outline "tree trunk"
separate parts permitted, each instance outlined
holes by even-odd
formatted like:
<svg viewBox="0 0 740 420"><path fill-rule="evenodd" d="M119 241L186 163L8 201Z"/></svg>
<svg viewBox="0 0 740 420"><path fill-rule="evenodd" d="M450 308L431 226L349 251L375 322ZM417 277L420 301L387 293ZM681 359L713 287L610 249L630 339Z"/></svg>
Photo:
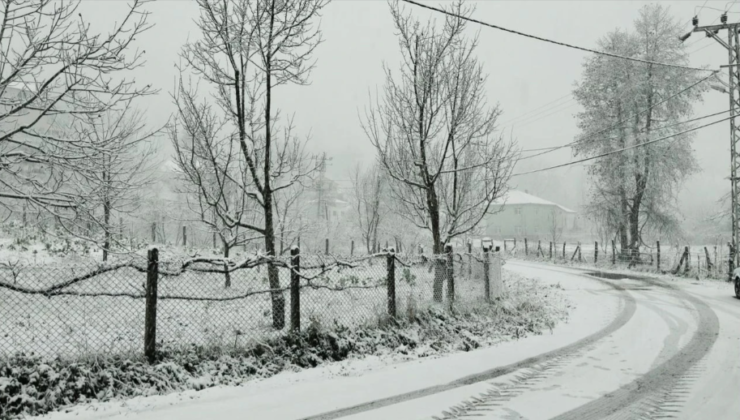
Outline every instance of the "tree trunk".
<svg viewBox="0 0 740 420"><path fill-rule="evenodd" d="M435 271L433 289L433 297L435 302L442 302L443 298L443 290L444 280L446 276L445 263L443 259L436 259L443 254L443 250L440 231L440 224L437 197L435 192L432 186L427 192L428 207L429 209L433 240L433 254Z"/></svg>
<svg viewBox="0 0 740 420"><path fill-rule="evenodd" d="M634 176L635 182L635 194L630 211L630 228L632 259L635 264L639 259L640 235L639 218L640 210L647 184L650 167L650 148L644 148L643 166L644 165L642 172L640 169L639 154L635 152L634 159L634 167L636 172ZM649 91L647 99L647 113L645 123L645 136L649 138L651 134L653 98L653 94L651 82L652 78L652 65L648 65L648 87ZM635 132L635 142L641 144L637 130L639 123L639 116L636 115Z"/></svg>
<svg viewBox="0 0 740 420"><path fill-rule="evenodd" d="M636 199L629 214L630 241L631 264L635 264L640 260L639 253L640 244L639 239L639 209L640 203Z"/></svg>
<svg viewBox="0 0 740 420"><path fill-rule="evenodd" d="M224 287L227 289L231 287L231 280L230 273L228 270L228 266L225 262L224 264L225 276L225 283ZM223 250L223 254L224 258L228 259L229 258L230 250L230 245L228 244L224 241L223 244L224 249Z"/></svg>
<svg viewBox="0 0 740 420"><path fill-rule="evenodd" d="M111 231L112 227L110 223L111 209L110 201L106 199L104 203L104 226L105 226L103 250L103 260L104 262L108 260L108 255L110 251L111 241Z"/></svg>
<svg viewBox="0 0 740 420"><path fill-rule="evenodd" d="M271 186L271 126L272 122L271 113L271 94L272 90L271 57L268 57L265 64L265 84L266 88L265 95L265 130L263 188L265 219L265 245L267 256L275 257L275 241L273 215L273 200ZM285 327L285 297L282 292L273 289L280 289L280 283L278 267L273 264L268 264L268 279L270 287L274 291L271 293L272 307L273 327L279 331ZM272 51L272 33L275 18L274 1L270 6L270 36L267 47L268 51Z"/></svg>
<svg viewBox="0 0 740 420"><path fill-rule="evenodd" d="M618 231L620 243L620 255L624 256L627 250L628 244L627 225L628 227L628 205L626 189L625 185L626 181L626 175L625 171L626 165L626 159L624 154L619 158L622 162L619 173L619 188L618 186L620 205L620 211L618 221ZM622 148L626 147L626 135L624 132L624 126L620 126L620 138L619 140L621 149ZM617 110L618 121L622 121L622 109L621 104L619 104Z"/></svg>

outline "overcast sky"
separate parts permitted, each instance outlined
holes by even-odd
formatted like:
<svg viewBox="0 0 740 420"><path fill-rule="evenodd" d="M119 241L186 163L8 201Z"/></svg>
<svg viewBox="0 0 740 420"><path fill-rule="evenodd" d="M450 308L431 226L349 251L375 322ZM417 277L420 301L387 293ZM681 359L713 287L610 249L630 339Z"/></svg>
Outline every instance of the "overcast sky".
<svg viewBox="0 0 740 420"><path fill-rule="evenodd" d="M316 51L317 66L312 75L310 86L279 88L276 105L286 114L294 113L297 130L304 135L311 134L310 147L315 152L326 151L334 158L328 169L329 176L340 181L347 179L347 172L358 163L367 163L373 156L373 150L361 129L358 116L369 102L369 94L383 85L382 63L397 69L398 47L386 0L335 0L325 8L321 20L324 42ZM574 82L580 78L582 63L590 54L472 25L472 31L480 30L479 56L489 74L488 97L490 102L498 102L503 110L500 128L510 131L523 149L555 146L572 141L577 132L574 116L579 109L570 95ZM491 1L474 1L477 8L474 17L482 21L565 42L593 48L599 38L615 28L631 28L644 1ZM182 43L198 35L194 22L199 10L192 0L159 0L148 6L155 27L140 37L138 45L146 50L147 62L136 78L161 89L161 94L141 102L148 110L149 122L153 125L164 123L173 111L170 97L176 74L175 66ZM682 207L690 212L698 207L691 202L711 202L729 189L729 126L728 122L699 131L693 147L703 171L688 182L682 196ZM578 206L585 190L579 181L584 168L559 169L540 177L522 177L512 180L512 186L529 186L543 196L555 194L542 187L543 182L572 185L567 196L561 197L565 205ZM727 62L727 51L713 40L695 34L687 41L693 65L715 68ZM126 2L112 1L87 1L82 12L100 25L120 15ZM709 1L699 14L701 25L719 21L720 11L730 7L730 21L740 20L740 6L722 1ZM517 170L528 170L566 162L572 159L569 148L522 162ZM696 116L728 110L728 96L711 90L695 110ZM705 1L662 1L691 30L690 19ZM429 12L408 6L423 18L430 16Z"/></svg>

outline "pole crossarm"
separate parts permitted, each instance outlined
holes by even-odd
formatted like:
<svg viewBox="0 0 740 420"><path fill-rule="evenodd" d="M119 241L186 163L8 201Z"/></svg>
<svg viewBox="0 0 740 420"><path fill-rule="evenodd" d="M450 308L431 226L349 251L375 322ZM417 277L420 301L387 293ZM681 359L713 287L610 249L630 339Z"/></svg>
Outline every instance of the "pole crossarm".
<svg viewBox="0 0 740 420"><path fill-rule="evenodd" d="M728 23L715 25L701 26L695 26L692 32L700 32L711 31L713 32L725 29L735 29L740 28L740 21L735 23Z"/></svg>

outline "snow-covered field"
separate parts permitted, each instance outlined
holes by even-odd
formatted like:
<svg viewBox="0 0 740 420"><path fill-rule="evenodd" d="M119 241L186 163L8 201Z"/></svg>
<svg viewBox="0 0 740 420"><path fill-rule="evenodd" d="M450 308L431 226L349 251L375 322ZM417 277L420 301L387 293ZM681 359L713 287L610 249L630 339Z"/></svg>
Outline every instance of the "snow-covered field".
<svg viewBox="0 0 740 420"><path fill-rule="evenodd" d="M47 420L96 419L150 419L169 418L188 419L248 417L256 419L293 420L396 395L445 384L483 370L512 363L569 344L603 327L619 309L617 300L607 296L593 295L599 286L589 285L585 279L574 285L567 278L555 275L548 278L538 278L539 287L562 286L569 292L568 304L573 311L567 323L558 324L552 331L518 340L500 342L494 346L468 352L422 357L394 353L348 360L324 365L311 369L294 372L287 371L266 379L250 381L240 386L220 386L196 392L188 391L159 396L143 397L113 402L84 404L40 417ZM410 411L388 417L378 413L369 413L364 418L415 418L412 406ZM576 291L585 285L586 290Z"/></svg>
<svg viewBox="0 0 740 420"><path fill-rule="evenodd" d="M31 349L39 355L72 357L113 354L140 353L143 346L145 308L143 296L146 274L131 268L123 268L116 271L105 273L70 287L68 291L96 294L100 296L45 296L0 289L0 336L5 337L0 347L0 355L7 355ZM157 339L173 347L191 345L231 348L248 345L273 336L270 293L240 297L253 292L268 289L266 267L237 270L231 276L231 288L224 288L224 274L188 272L178 277L160 276L158 288ZM358 267L335 270L314 281L315 285L338 287L344 290L304 287L301 291L301 321L304 328L312 323L323 325L339 324L350 327L366 324L376 324L387 315L386 262L381 258L370 264L363 262ZM0 281L32 289L42 289L94 270L97 265L93 263L68 263L50 262L45 264L29 264L15 270L0 269ZM432 302L433 271L426 266L403 267L399 263L396 269L396 295L398 314L405 315L410 311L422 309ZM480 266L469 276L465 266L457 268L456 296L460 302L481 300L484 296L484 287ZM281 268L281 287L289 286L289 271ZM290 294L284 291L286 320L289 320ZM111 297L103 294L126 294L140 297L121 296ZM305 276L313 276L318 270L305 270ZM138 259L137 264L144 268L146 260ZM182 299L165 299L175 295Z"/></svg>
<svg viewBox="0 0 740 420"><path fill-rule="evenodd" d="M689 249L689 260L690 276L704 278L722 278L727 274L729 250L727 246L709 245L691 245ZM578 244L574 242L567 242L565 248L565 257L563 257L563 241L553 245L552 261L559 264L564 263L576 265L582 264L593 265L596 258L599 266L612 268L612 248L610 243L606 247L600 242L598 255L595 254L595 246L594 242L581 243L581 262L576 251ZM528 245L528 254L525 250L523 241L517 241L517 248L508 247L506 254L515 258L535 260L550 260L549 242L545 241L540 242L542 254L538 255L538 241L531 241ZM660 271L669 271L675 269L681 259L685 246L662 243L660 257ZM650 247L642 247L640 257L643 263L634 268L639 271L657 271L657 249L653 243ZM619 266L628 266L627 262L618 262ZM711 264L707 264L707 253ZM681 270L683 274L683 265Z"/></svg>
<svg viewBox="0 0 740 420"><path fill-rule="evenodd" d="M199 392L190 391L112 402L84 404L43 416L47 420L123 419L152 420L163 418L191 419L244 417L277 420L344 418L356 420L393 419L483 418L576 419L608 418L605 413L613 413L615 418L688 418L736 419L740 404L734 394L740 381L737 342L740 337L733 327L740 313L727 285L720 291L717 282L675 283L667 288L654 283L623 278L611 281L617 288L576 275L581 270L511 262L507 269L529 276L537 277L543 288L555 284L563 288L573 306L569 322L555 326L551 332L472 351L414 360L396 355L347 360L297 372L284 372L273 377L236 386L219 386ZM567 347L616 323L620 325L598 340L582 346L564 358L508 370L506 368L551 351ZM717 341L704 358L685 358L683 354L706 342L707 334L716 335ZM452 407L460 407L476 398L481 403L455 417ZM693 368L678 372L670 371L671 365L692 359ZM503 371L487 380L468 379L498 369ZM708 321L725 333L709 333L700 327ZM649 380L667 368L671 373L664 381Z"/></svg>

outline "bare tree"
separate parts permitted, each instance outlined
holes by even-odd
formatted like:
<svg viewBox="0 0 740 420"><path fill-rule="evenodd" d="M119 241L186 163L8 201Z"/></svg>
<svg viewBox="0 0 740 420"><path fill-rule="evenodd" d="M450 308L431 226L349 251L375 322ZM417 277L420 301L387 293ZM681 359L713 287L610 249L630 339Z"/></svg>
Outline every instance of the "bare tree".
<svg viewBox="0 0 740 420"><path fill-rule="evenodd" d="M152 93L149 87L137 88L133 81L121 77L123 73L141 66L144 51L129 52L133 40L151 26L147 22L148 12L142 10L146 0L133 0L128 10L106 34L96 34L78 11L79 1L62 2L51 0L1 0L0 5L0 188L1 204L12 208L20 206L48 213L58 221L73 222L82 214L90 215L99 194L78 194L84 189L73 186L86 183L90 185L104 172L105 156L112 156L117 145L115 141L92 141L86 134L86 117L102 114L127 103L133 98Z"/></svg>
<svg viewBox="0 0 740 420"><path fill-rule="evenodd" d="M369 255L376 252L375 246L378 241L378 233L383 217L387 211L387 207L386 203L382 203L382 199L385 192L383 187L384 183L382 168L376 163L364 171L358 165L355 169L351 177L354 205L357 216L357 221L366 250Z"/></svg>
<svg viewBox="0 0 740 420"><path fill-rule="evenodd" d="M366 114L363 126L370 141L376 147L381 164L392 181L390 185L393 195L403 208L401 214L418 227L429 230L433 240L433 253L443 253L443 244L474 229L489 211L491 204L505 192L513 164L514 151L512 143L507 143L494 133L495 123L501 112L497 106L489 107L485 98L486 75L474 55L478 39L469 40L463 35L466 20L448 15L441 30L431 21L422 25L400 9L398 1L391 1L391 12L398 33L402 59L398 77L387 67L384 94ZM442 267L437 265L433 295L438 302L442 299ZM473 11L460 0L451 5L451 12L456 15L468 15Z"/></svg>
<svg viewBox="0 0 740 420"><path fill-rule="evenodd" d="M123 104L123 109L117 110L111 109L99 115L89 114L84 116L85 129L82 134L80 141L93 145L105 144L99 157L101 161L94 164L102 170L88 178L77 195L89 194L91 202L84 210L88 219L94 221L94 226L102 231L102 238L91 236L90 240L102 243L103 261L107 261L113 243L121 245L120 237L114 236L117 226L113 220L113 214L131 214L140 208L143 189L149 186L153 178L153 172L157 150L153 141L159 130L146 131L143 113L137 109L129 101Z"/></svg>
<svg viewBox="0 0 740 420"><path fill-rule="evenodd" d="M237 144L231 136L222 134L223 121L217 118L216 113L206 104L196 105L194 93L186 91L182 85L180 94L174 98L178 109L178 118L169 128L169 134L175 151L174 155L183 187L179 192L184 193L188 207L209 230L213 235L214 241L213 246L217 247L217 240L221 244L223 256L229 258L231 249L254 239L262 239L262 233L250 230L248 226L256 225L261 217L260 210L257 203L250 199L244 191L249 182L245 180L246 168L240 159ZM230 276L226 272L225 279L225 287L231 287Z"/></svg>
<svg viewBox="0 0 740 420"><path fill-rule="evenodd" d="M306 185L299 181L288 187L277 192L274 197L274 203L277 225L277 233L278 249L277 254L282 255L288 251L293 245L297 244L299 238L304 234L310 231L313 225L311 222L312 218L304 218L303 215L306 205Z"/></svg>
<svg viewBox="0 0 740 420"><path fill-rule="evenodd" d="M178 128L171 129L174 144L180 144L192 140L196 145L193 149L218 148L211 158L210 173L216 184L233 188L237 206L229 205L224 193L200 191L208 195L206 201L229 227L241 227L264 237L266 254L276 256L275 207L275 193L290 187L312 171L305 163L304 145L295 138L290 122L279 129L278 112L273 109L273 92L276 87L288 84L306 84L313 64L309 59L320 42L320 30L313 24L326 2L321 0L196 0L201 14L197 23L202 39L184 44L181 56L185 63L174 99L178 107L179 119L190 139L178 137ZM271 289L273 328L282 329L285 323L285 298L281 291L277 265L268 265L268 278ZM211 97L199 104L196 89L186 87L182 75L187 70L209 84ZM259 210L260 217L253 223L245 212L253 207Z"/></svg>
<svg viewBox="0 0 740 420"><path fill-rule="evenodd" d="M549 217L549 231L552 242L555 243L559 242L562 236L564 228L563 223L563 216L559 213L557 207L552 207Z"/></svg>

